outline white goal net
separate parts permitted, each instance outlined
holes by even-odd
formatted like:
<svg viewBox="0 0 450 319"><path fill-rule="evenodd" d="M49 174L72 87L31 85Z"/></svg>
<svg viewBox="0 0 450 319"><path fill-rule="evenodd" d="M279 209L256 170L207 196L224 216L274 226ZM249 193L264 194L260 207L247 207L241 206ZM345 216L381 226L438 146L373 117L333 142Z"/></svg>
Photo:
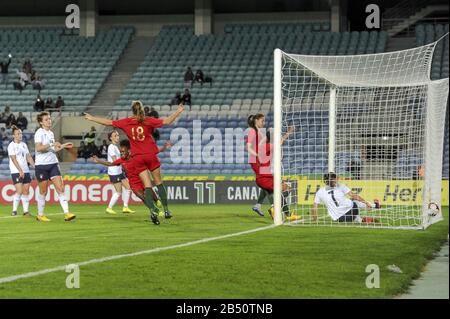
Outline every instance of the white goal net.
<svg viewBox="0 0 450 319"><path fill-rule="evenodd" d="M448 79L432 81L430 75L433 54L437 41L428 45L408 50L378 54L346 56L316 56L289 54L275 49L274 132L274 155L273 166L275 185L274 197L275 213L275 223L282 223L287 214L295 214L300 218L290 225L319 225L422 229L442 219L441 208L442 163L445 111L448 95ZM326 192L334 187L324 185L323 176L329 172L336 172L339 184L343 184L372 205L370 210L356 197L352 198L358 208L349 212L352 218L337 218L324 204L326 200L321 201L315 214L311 214L317 190L324 187ZM296 129L280 147L281 137L292 126ZM290 187L289 192L282 192L282 187ZM375 204L378 200L381 208Z"/></svg>

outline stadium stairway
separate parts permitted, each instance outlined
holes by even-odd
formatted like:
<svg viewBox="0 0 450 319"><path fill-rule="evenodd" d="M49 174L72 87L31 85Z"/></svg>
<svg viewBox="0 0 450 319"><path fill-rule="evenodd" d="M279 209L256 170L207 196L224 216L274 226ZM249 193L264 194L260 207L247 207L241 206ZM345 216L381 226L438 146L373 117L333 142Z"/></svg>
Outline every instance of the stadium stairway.
<svg viewBox="0 0 450 319"><path fill-rule="evenodd" d="M98 92L90 106L88 107L88 111L101 115L105 115L109 113L112 107L124 89L151 47L152 47L154 38L150 37L134 36L130 41L124 51L119 60L106 80Z"/></svg>

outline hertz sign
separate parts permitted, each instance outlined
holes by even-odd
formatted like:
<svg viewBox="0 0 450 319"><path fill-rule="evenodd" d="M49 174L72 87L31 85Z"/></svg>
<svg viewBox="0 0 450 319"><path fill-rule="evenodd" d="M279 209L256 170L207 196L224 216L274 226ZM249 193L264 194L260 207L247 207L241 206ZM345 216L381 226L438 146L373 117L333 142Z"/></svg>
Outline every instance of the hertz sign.
<svg viewBox="0 0 450 319"><path fill-rule="evenodd" d="M373 181L350 180L346 180L341 182L353 190L353 192L361 196L366 200L371 201L374 199L379 199L384 205L421 205L422 201L422 197L423 181L410 180L394 181ZM318 180L298 180L298 198L299 204L312 204L317 190L324 185L322 181ZM447 179L442 182L442 206L448 206L449 200L449 183Z"/></svg>

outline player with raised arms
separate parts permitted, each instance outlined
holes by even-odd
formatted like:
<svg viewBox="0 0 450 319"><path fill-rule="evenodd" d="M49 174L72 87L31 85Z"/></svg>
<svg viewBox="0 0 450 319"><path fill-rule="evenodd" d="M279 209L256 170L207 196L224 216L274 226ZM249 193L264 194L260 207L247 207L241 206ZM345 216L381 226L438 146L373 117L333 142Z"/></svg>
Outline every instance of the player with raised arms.
<svg viewBox="0 0 450 319"><path fill-rule="evenodd" d="M106 213L110 214L115 215L116 213L113 208L119 198L122 197L123 205L122 213L127 214L135 212L129 208L128 205L131 193L129 182L127 177L123 172L121 166L109 166L108 169L108 175L111 183L113 184L115 191L111 198L107 208L106 209ZM118 146L119 141L120 137L118 132L115 129L108 134L108 138L111 143L109 145L107 151L107 160L111 163L120 158L120 152Z"/></svg>
<svg viewBox="0 0 450 319"><path fill-rule="evenodd" d="M37 220L45 222L51 221L44 215L45 200L48 190L48 181L52 182L57 192L59 201L64 213L64 217L65 221L72 221L76 216L69 212L69 207L68 202L64 193L64 185L59 166L59 162L56 153L64 149L69 149L73 147L73 143L66 143L62 144L55 141L54 135L51 130L52 122L49 112L42 112L37 115L37 121L40 127L35 133L34 137L35 145L35 173L39 186L39 192L37 196L38 211Z"/></svg>
<svg viewBox="0 0 450 319"><path fill-rule="evenodd" d="M13 198L13 203L12 216L17 216L17 210L21 200L23 207L23 216L30 216L29 209L29 191L31 179L28 163L34 168L34 162L26 144L22 141L23 135L21 129L14 125L10 128L12 129L13 139L8 146L9 165L12 181L15 187L16 192Z"/></svg>
<svg viewBox="0 0 450 319"><path fill-rule="evenodd" d="M144 202L151 212L150 216L153 223L159 225L158 215L157 210L153 202L152 187L152 176L165 211L165 219L173 217L168 208L167 193L162 181L160 167L160 162L157 156L158 152L158 148L152 136L153 129L172 124L184 110L184 106L180 104L177 110L165 119L158 119L151 117L145 116L143 105L140 101L132 101L132 117L115 120L95 117L89 114L85 113L85 119L102 125L111 126L121 129L125 132L130 142L131 150L132 162L145 188L144 194L145 198Z"/></svg>
<svg viewBox="0 0 450 319"><path fill-rule="evenodd" d="M338 176L333 172L324 174L323 179L326 186L319 189L316 193L311 213L312 220L317 221L317 212L319 203L324 203L327 209L329 215L333 221L343 222L370 223L378 222L371 217L361 217L359 213L359 209L365 209L369 211L373 208L379 209L381 206L379 200L375 199L373 204L367 201L357 194L353 193L347 186L341 183L338 183Z"/></svg>

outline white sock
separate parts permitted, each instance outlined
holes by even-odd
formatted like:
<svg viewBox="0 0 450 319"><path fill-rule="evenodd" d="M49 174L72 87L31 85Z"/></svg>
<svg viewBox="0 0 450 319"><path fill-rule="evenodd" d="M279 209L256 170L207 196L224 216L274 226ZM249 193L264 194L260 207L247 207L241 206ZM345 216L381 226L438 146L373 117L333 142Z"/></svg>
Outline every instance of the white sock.
<svg viewBox="0 0 450 319"><path fill-rule="evenodd" d="M68 202L64 194L58 194L59 201L62 208L65 214L69 212L69 207Z"/></svg>
<svg viewBox="0 0 450 319"><path fill-rule="evenodd" d="M123 193L122 194L123 207L126 208L128 207L129 200L131 195L131 190L129 189L124 189Z"/></svg>
<svg viewBox="0 0 450 319"><path fill-rule="evenodd" d="M119 198L120 198L121 194L122 193L114 192L114 194L113 194L109 203L108 208L110 208L111 209L116 203Z"/></svg>
<svg viewBox="0 0 450 319"><path fill-rule="evenodd" d="M357 215L354 219L354 222L358 223L362 223L362 219L361 216Z"/></svg>
<svg viewBox="0 0 450 319"><path fill-rule="evenodd" d="M23 207L23 211L24 213L28 213L29 211L29 195L22 195L21 199Z"/></svg>
<svg viewBox="0 0 450 319"><path fill-rule="evenodd" d="M367 209L368 208L366 204L362 202L358 201L354 201L354 203L356 203L358 207L359 208L363 209ZM374 204L370 204L372 209L373 208L376 206Z"/></svg>
<svg viewBox="0 0 450 319"><path fill-rule="evenodd" d="M254 207L260 209L261 208L261 204L258 203L254 205Z"/></svg>
<svg viewBox="0 0 450 319"><path fill-rule="evenodd" d="M21 195L17 194L15 194L13 198L13 212L17 212L18 207L20 203L21 197Z"/></svg>
<svg viewBox="0 0 450 319"><path fill-rule="evenodd" d="M39 193L38 192L37 197L38 211L38 215L42 216L44 214L45 202L45 196L44 196Z"/></svg>

